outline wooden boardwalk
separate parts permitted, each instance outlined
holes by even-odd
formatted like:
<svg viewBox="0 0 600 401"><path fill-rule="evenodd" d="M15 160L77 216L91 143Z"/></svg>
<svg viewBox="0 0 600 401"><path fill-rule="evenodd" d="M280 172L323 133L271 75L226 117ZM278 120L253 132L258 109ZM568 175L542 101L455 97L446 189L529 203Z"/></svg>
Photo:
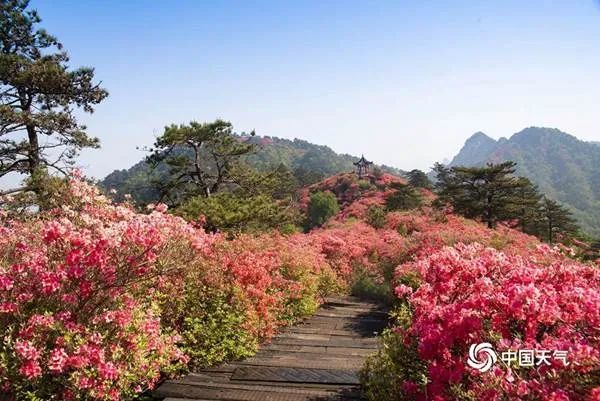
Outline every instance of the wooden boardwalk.
<svg viewBox="0 0 600 401"><path fill-rule="evenodd" d="M262 346L255 356L239 362L231 363L189 374L180 380L171 380L164 383L153 394L168 401L204 401L215 400L240 401L336 401L361 399L358 372L367 356L377 349L376 335L387 325L387 312L377 304L350 297L330 298L313 316L294 326L287 328L269 343Z"/></svg>

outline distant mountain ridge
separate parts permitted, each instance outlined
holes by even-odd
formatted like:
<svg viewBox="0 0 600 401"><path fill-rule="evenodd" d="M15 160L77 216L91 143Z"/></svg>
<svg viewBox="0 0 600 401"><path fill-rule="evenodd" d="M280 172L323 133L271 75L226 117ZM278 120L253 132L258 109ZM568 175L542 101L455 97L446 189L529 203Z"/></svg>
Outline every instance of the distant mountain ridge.
<svg viewBox="0 0 600 401"><path fill-rule="evenodd" d="M586 232L600 238L600 148L599 143L582 141L571 135L554 128L529 127L507 138L493 139L481 132L477 132L468 139L462 149L452 160L449 165L479 166L489 162L497 163L508 160L518 162L517 173L530 179L539 186L541 192L569 207Z"/></svg>

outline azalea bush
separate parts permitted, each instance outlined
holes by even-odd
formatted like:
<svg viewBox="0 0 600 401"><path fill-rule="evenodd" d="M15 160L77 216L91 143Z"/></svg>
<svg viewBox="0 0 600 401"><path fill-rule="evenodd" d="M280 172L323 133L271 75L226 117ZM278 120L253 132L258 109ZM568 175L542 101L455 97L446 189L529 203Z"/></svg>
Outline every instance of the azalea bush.
<svg viewBox="0 0 600 401"><path fill-rule="evenodd" d="M566 258L558 248L552 249L544 245L538 246L539 259L535 253L529 257L507 253L475 243L468 245L458 243L453 247L444 247L432 254L399 266L396 271L398 282L396 292L407 312L406 317L394 328L394 338L387 338L385 351L372 361L363 374L367 387L372 389L380 361L394 367L397 379L386 386L389 396L370 399L419 400L433 399L441 400L597 400L600 393L600 341L598 329L600 325L600 271L595 267L581 264ZM498 354L510 350L559 350L568 352L568 366L557 360L531 367L519 366L516 362L505 365L498 362L491 371L483 373L466 365L470 345L483 342L491 343Z"/></svg>
<svg viewBox="0 0 600 401"><path fill-rule="evenodd" d="M116 399L133 395L154 386L161 373L169 371L177 361L186 362L176 346L179 337L160 325L160 312L152 296L157 280L176 273L182 260L170 258L177 251L170 245L187 242L192 249L204 247L202 238L195 238L182 220L157 212L146 215L137 214L125 206L113 206L92 187L75 178L70 185L70 203L64 203L62 208L23 221L11 220L5 215L0 225L0 326L3 332L0 347L0 390L19 399Z"/></svg>

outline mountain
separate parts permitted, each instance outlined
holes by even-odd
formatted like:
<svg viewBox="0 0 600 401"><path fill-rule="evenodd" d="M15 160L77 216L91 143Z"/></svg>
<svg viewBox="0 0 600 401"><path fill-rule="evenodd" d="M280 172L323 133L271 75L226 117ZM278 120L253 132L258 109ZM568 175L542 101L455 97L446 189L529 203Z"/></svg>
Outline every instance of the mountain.
<svg viewBox="0 0 600 401"><path fill-rule="evenodd" d="M292 170L298 169L303 171L303 179L313 180L301 184L310 184L328 176L355 170L353 163L358 157L345 154L338 154L328 147L314 144L304 140L298 139L291 140L266 136L240 136L240 140L248 141L256 144L256 152L245 157L245 161L251 166L260 170L278 166L282 164ZM152 171L143 159L128 169L114 171L107 176L98 184L106 190L113 189L117 190L116 199L122 200L125 194L129 194L139 203L149 203L158 199L158 193L152 184L153 180L160 179L161 175L166 174L166 166L158 166L156 170ZM402 171L389 166L381 165L380 168L385 172L401 175Z"/></svg>
<svg viewBox="0 0 600 401"><path fill-rule="evenodd" d="M495 140L480 132L470 137L449 165L479 166L489 162L497 163L508 160L518 162L517 173L528 178L537 184L540 190L548 196L561 202L571 210L585 232L595 236L600 236L600 147L598 143L582 141L573 136L554 128L529 127L515 134L508 139L504 138Z"/></svg>
<svg viewBox="0 0 600 401"><path fill-rule="evenodd" d="M485 159L497 146L497 142L493 139L481 132L477 132L468 139L459 153L453 159L450 163L452 165L468 166L481 164Z"/></svg>

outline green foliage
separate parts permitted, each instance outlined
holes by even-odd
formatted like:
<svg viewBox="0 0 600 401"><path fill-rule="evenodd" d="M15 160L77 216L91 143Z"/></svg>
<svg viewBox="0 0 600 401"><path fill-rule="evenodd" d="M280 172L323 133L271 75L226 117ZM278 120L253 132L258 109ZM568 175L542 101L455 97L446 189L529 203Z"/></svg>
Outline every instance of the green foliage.
<svg viewBox="0 0 600 401"><path fill-rule="evenodd" d="M336 196L332 193L328 191L324 192L319 191L311 194L308 209L308 215L307 228L309 229L323 224L331 217L339 212L339 207Z"/></svg>
<svg viewBox="0 0 600 401"><path fill-rule="evenodd" d="M383 176L384 172L382 168L378 166L375 166L372 173L375 179L378 180Z"/></svg>
<svg viewBox="0 0 600 401"><path fill-rule="evenodd" d="M208 123L192 122L188 125L173 125L166 127L164 133L155 142L151 155L147 158L147 162L155 168L162 165L167 165L166 175L156 182L163 197L173 205L177 205L192 196L201 196L208 197L217 192L226 184L233 182L235 178L232 174L235 163L239 161L241 157L253 151L254 146L241 140L233 134L232 123L220 120Z"/></svg>
<svg viewBox="0 0 600 401"><path fill-rule="evenodd" d="M303 265L294 265L285 264L280 267L282 275L285 278L302 284L302 290L298 297L291 297L287 300L283 315L278 317L292 324L303 318L313 314L318 308L323 297L334 292L339 292L334 273L325 269L318 276L312 273L311 266Z"/></svg>
<svg viewBox="0 0 600 401"><path fill-rule="evenodd" d="M229 187L240 196L253 196L262 194L277 199L285 199L289 200L295 198L297 190L299 189L296 179L291 171L285 165L281 164L276 167L267 167L266 169L256 170L245 164L238 164L232 171L234 188Z"/></svg>
<svg viewBox="0 0 600 401"><path fill-rule="evenodd" d="M359 180L358 182L358 186L360 191L363 192L375 189L375 186L368 181L366 180Z"/></svg>
<svg viewBox="0 0 600 401"><path fill-rule="evenodd" d="M300 186L303 187L316 183L324 179L325 175L317 171L311 170L301 166L295 168L293 172L295 178Z"/></svg>
<svg viewBox="0 0 600 401"><path fill-rule="evenodd" d="M369 207L367 211L366 220L368 224L375 228L381 228L385 225L386 221L386 212L384 208L380 206L373 205Z"/></svg>
<svg viewBox="0 0 600 401"><path fill-rule="evenodd" d="M432 188L432 184L426 174L422 170L414 169L409 172L406 175L408 179L410 185L416 188L424 188L428 189Z"/></svg>
<svg viewBox="0 0 600 401"><path fill-rule="evenodd" d="M264 194L252 195L239 194L228 192L222 192L209 197L196 196L190 199L176 209L176 213L189 220L197 220L201 215L206 218L205 228L212 231L220 230L233 234L244 232L259 232L274 228L279 228L286 232L293 231L293 227L300 221L299 212L293 206L287 205Z"/></svg>
<svg viewBox="0 0 600 401"><path fill-rule="evenodd" d="M412 186L399 183L392 184L392 186L396 191L386 198L386 208L391 211L400 210L410 210L419 207L422 203L422 199L420 195Z"/></svg>
<svg viewBox="0 0 600 401"><path fill-rule="evenodd" d="M186 200L180 207L176 209L176 213L189 220L197 220L199 216L203 215L206 221L205 228L212 231L220 230L233 234L244 232L259 232L275 228L280 230L284 233L291 233L296 231L301 219L299 211L295 204L294 197L297 189L295 180L291 172L283 165L269 171L259 172L248 167L239 165L232 169L232 184L223 192L216 193L209 197L197 196Z"/></svg>
<svg viewBox="0 0 600 401"><path fill-rule="evenodd" d="M258 345L258 338L246 330L240 330L246 321L246 314L243 304L239 303L233 294L226 294L210 288L192 286L186 291L182 305L186 311L184 320L180 329L183 340L183 350L191 359L190 368L211 366L224 361L235 360L251 356L256 352Z"/></svg>
<svg viewBox="0 0 600 401"><path fill-rule="evenodd" d="M499 221L516 220L521 230L552 243L559 233L562 241L575 235L579 229L575 222L570 211L556 202L541 195L535 185L526 178L513 176L516 166L515 162L506 162L497 165L489 164L485 167L456 167L448 168L438 163L435 167L438 179L436 186L439 196L438 203L443 204L447 202L452 205L454 211L470 218L481 218L491 229Z"/></svg>
<svg viewBox="0 0 600 401"><path fill-rule="evenodd" d="M360 377L364 396L369 401L412 401L414 397L406 393L403 383L409 381L422 388L427 384L427 366L419 359L416 340L409 338L407 342L402 336L387 328L380 338L380 346L376 354L368 357L360 373ZM391 313L397 322L396 326L406 329L410 326L411 318L411 312L407 303L403 302Z"/></svg>
<svg viewBox="0 0 600 401"><path fill-rule="evenodd" d="M39 168L33 172L33 174L24 180L26 191L19 191L4 200L0 198L0 206L14 216L27 214L33 210L48 210L53 208L60 207L67 201L68 185L68 180L66 177L49 175L45 169ZM35 204L35 208L31 207Z"/></svg>
<svg viewBox="0 0 600 401"><path fill-rule="evenodd" d="M439 201L451 204L455 212L470 218L480 218L491 228L495 227L498 221L505 220L516 217L515 211L521 204L520 194L527 183L513 175L515 171L516 164L512 161L499 164L488 163L485 167L453 167L449 169L437 163L434 169L437 174L436 188L439 196Z"/></svg>
<svg viewBox="0 0 600 401"><path fill-rule="evenodd" d="M558 236L569 236L575 234L578 229L570 211L555 201L544 197L541 206L540 215L541 235L548 243L553 243Z"/></svg>
<svg viewBox="0 0 600 401"><path fill-rule="evenodd" d="M350 289L351 294L360 298L374 300L387 304L392 304L395 298L393 293L392 282L386 278L385 280L378 279L363 268L357 267L353 272Z"/></svg>
<svg viewBox="0 0 600 401"><path fill-rule="evenodd" d="M538 224L540 217L540 202L542 197L537 188L531 181L523 177L519 177L520 185L515 194L514 202L507 204L507 214L512 217L513 216L518 220L518 224L521 231L535 235L539 234Z"/></svg>
<svg viewBox="0 0 600 401"><path fill-rule="evenodd" d="M98 147L98 139L88 136L84 127L78 123L75 117L76 108L91 113L94 106L102 101L107 95L106 91L93 82L94 72L92 68L81 68L70 71L68 55L56 38L36 26L42 21L36 11L27 9L29 1L17 0L0 1L0 121L0 177L12 173L34 175L38 169L64 171L64 167L72 164L79 151L87 147ZM39 186L25 189L38 190Z"/></svg>

